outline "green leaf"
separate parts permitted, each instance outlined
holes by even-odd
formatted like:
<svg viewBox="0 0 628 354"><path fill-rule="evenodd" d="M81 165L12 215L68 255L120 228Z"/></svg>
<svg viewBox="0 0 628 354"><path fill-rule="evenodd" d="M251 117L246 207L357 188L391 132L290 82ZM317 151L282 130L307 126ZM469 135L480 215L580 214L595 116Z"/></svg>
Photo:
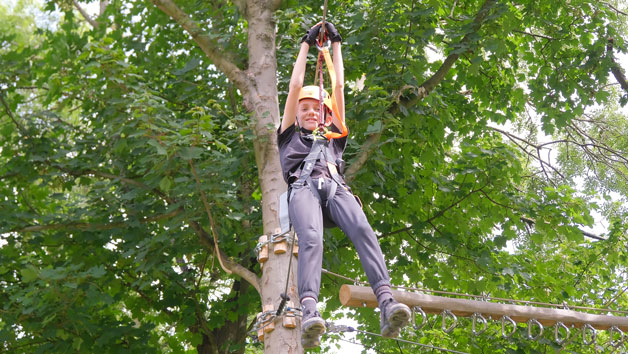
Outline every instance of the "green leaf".
<svg viewBox="0 0 628 354"><path fill-rule="evenodd" d="M160 189L166 192L168 192L171 188L173 184L173 182L172 178L168 176L164 176L161 180L159 184Z"/></svg>
<svg viewBox="0 0 628 354"><path fill-rule="evenodd" d="M196 159L200 158L204 150L202 148L198 147L186 147L181 149L179 153L181 157L185 160L189 160Z"/></svg>
<svg viewBox="0 0 628 354"><path fill-rule="evenodd" d="M20 272L22 276L22 280L26 283L32 282L38 278L39 270L33 266L32 265L28 265L20 271Z"/></svg>
<svg viewBox="0 0 628 354"><path fill-rule="evenodd" d="M190 338L190 344L194 347L198 346L198 345L202 344L203 340L202 334L200 333L193 333Z"/></svg>
<svg viewBox="0 0 628 354"><path fill-rule="evenodd" d="M85 275L95 278L100 278L106 274L106 271L104 266L102 265L98 265L100 266L96 266L92 267L86 271Z"/></svg>
<svg viewBox="0 0 628 354"><path fill-rule="evenodd" d="M371 125L368 126L366 132L366 134L370 134L377 133L381 132L382 128L382 122L378 120Z"/></svg>
<svg viewBox="0 0 628 354"><path fill-rule="evenodd" d="M154 147L159 155L167 155L167 151L164 146L161 145L158 141L150 139L147 143Z"/></svg>

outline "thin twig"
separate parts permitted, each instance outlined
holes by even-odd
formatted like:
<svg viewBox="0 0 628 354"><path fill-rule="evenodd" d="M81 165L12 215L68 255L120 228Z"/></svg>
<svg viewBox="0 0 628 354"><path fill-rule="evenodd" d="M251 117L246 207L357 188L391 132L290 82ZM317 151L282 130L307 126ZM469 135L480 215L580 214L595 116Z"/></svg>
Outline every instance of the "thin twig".
<svg viewBox="0 0 628 354"><path fill-rule="evenodd" d="M81 14L86 21L94 28L97 28L98 26L98 22L97 22L89 16L89 15L80 5L76 0L73 0L72 2L73 4Z"/></svg>
<svg viewBox="0 0 628 354"><path fill-rule="evenodd" d="M611 4L603 1L600 1L600 3L605 5L609 7L618 13L624 15L624 16L628 16L628 13L621 11L616 8Z"/></svg>

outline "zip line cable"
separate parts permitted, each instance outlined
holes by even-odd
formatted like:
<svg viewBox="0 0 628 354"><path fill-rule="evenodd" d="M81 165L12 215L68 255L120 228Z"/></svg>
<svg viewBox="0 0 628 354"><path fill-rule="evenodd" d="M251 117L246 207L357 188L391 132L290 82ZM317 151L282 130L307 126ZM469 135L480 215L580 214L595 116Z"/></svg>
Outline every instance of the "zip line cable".
<svg viewBox="0 0 628 354"><path fill-rule="evenodd" d="M329 331L324 336L329 336L330 333L336 333L340 334L348 332L354 332L361 333L366 335L373 336L396 341L398 345L401 343L411 344L425 348L445 352L459 354L470 354L468 353L449 349L420 343L404 339L396 338L390 338L384 337L380 334L363 330L345 325L336 325L335 323L327 321L325 326L329 328ZM268 312L267 314L270 318L262 320L264 322L268 322L260 327L256 326L247 333L251 334L258 331L258 329L263 329L267 327L281 316L273 314L272 312ZM342 338L337 339L358 345L360 345L369 349L375 349L360 343ZM289 310L301 310L296 308L286 308ZM257 339L256 335L251 337ZM296 317L303 317L297 314Z"/></svg>
<svg viewBox="0 0 628 354"><path fill-rule="evenodd" d="M404 343L416 345L421 347L428 348L434 350L438 350L446 352L461 354L469 354L469 353L443 348L416 342L404 339L396 338L389 338L377 333L367 331L358 329L350 326L342 325L336 325L332 322L326 322L326 326L330 329L328 333L337 333L356 332L368 335L373 336L379 337L396 341L398 343Z"/></svg>
<svg viewBox="0 0 628 354"><path fill-rule="evenodd" d="M425 348L429 349L442 351L444 352L460 354L469 354L468 352L464 352L443 348L434 346L420 343L407 340L398 338L389 338L398 342L416 345ZM384 338L381 334L356 329L357 332L362 333L367 335L376 336Z"/></svg>
<svg viewBox="0 0 628 354"><path fill-rule="evenodd" d="M397 344L402 343L411 344L419 346L425 348L434 350L438 350L444 352L460 354L470 354L467 352L463 352L445 348L424 344L408 340L397 338L390 338L384 337L380 334L372 332L361 330L351 327L348 328L351 329L343 332L356 332L361 333L367 335L374 336L396 341ZM375 348L353 341L342 338L337 339L350 343L362 346L366 348L375 350Z"/></svg>

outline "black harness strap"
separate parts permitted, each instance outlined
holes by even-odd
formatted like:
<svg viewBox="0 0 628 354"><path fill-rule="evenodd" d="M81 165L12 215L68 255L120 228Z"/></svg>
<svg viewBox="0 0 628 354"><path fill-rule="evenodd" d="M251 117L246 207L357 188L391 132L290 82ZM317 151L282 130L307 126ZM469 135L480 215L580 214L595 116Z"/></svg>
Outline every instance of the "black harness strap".
<svg viewBox="0 0 628 354"><path fill-rule="evenodd" d="M342 186L342 181L338 172L337 166L329 149L329 141L325 138L309 134L304 136L304 138L313 140L311 150L302 163L301 172L297 180L292 184L292 188L305 186L307 184L321 204L322 203L322 199L311 177L311 174L318 160L321 159L325 161L333 181L327 197L326 203L333 199L338 186L338 185Z"/></svg>

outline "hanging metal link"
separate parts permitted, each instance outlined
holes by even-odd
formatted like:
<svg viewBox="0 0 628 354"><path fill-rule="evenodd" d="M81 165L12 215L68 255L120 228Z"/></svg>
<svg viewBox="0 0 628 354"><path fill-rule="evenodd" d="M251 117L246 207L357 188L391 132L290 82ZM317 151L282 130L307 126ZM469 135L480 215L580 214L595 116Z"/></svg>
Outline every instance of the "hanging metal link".
<svg viewBox="0 0 628 354"><path fill-rule="evenodd" d="M623 331L616 326L613 326L609 328L609 343L612 347L616 348L624 342L624 335ZM619 340L615 341L614 336L615 338L615 333L619 333Z"/></svg>
<svg viewBox="0 0 628 354"><path fill-rule="evenodd" d="M591 345L596 343L597 339L597 333L594 327L589 324L585 324L582 328L582 340L584 345ZM587 332L591 332L590 338L592 339L588 340L587 337Z"/></svg>
<svg viewBox="0 0 628 354"><path fill-rule="evenodd" d="M473 335L477 336L483 334L488 328L487 320L481 315L483 314L477 313L477 312L472 314L472 331ZM479 330L476 329L476 324L478 321L482 324L482 328Z"/></svg>
<svg viewBox="0 0 628 354"><path fill-rule="evenodd" d="M528 339L532 340L536 340L540 338L543 333L544 328L542 324L538 321L537 320L532 318L527 321L528 329L528 334L527 332ZM532 334L532 327L535 325L539 327L539 332L536 336Z"/></svg>
<svg viewBox="0 0 628 354"><path fill-rule="evenodd" d="M555 325L554 334L555 340L558 345L562 345L563 344L569 339L570 335L570 329L563 323L559 321ZM562 338L560 330L561 328L565 330L565 336L563 337Z"/></svg>
<svg viewBox="0 0 628 354"><path fill-rule="evenodd" d="M501 319L501 334L503 338L509 338L513 336L517 329L517 325L515 321L513 320L508 316L503 316ZM508 333L505 332L506 321L508 321L511 325L513 329Z"/></svg>
<svg viewBox="0 0 628 354"><path fill-rule="evenodd" d="M445 310L441 313L442 319L442 330L446 333L450 333L454 330L457 325L457 317L449 310ZM447 325L447 317L448 317L452 318L453 322L448 328Z"/></svg>
<svg viewBox="0 0 628 354"><path fill-rule="evenodd" d="M411 319L413 328L416 330L420 330L422 328L427 324L428 320L426 313L424 312L420 306L413 306L411 309L412 313L412 317ZM421 324L417 325L416 322L416 315L417 311L422 317Z"/></svg>

